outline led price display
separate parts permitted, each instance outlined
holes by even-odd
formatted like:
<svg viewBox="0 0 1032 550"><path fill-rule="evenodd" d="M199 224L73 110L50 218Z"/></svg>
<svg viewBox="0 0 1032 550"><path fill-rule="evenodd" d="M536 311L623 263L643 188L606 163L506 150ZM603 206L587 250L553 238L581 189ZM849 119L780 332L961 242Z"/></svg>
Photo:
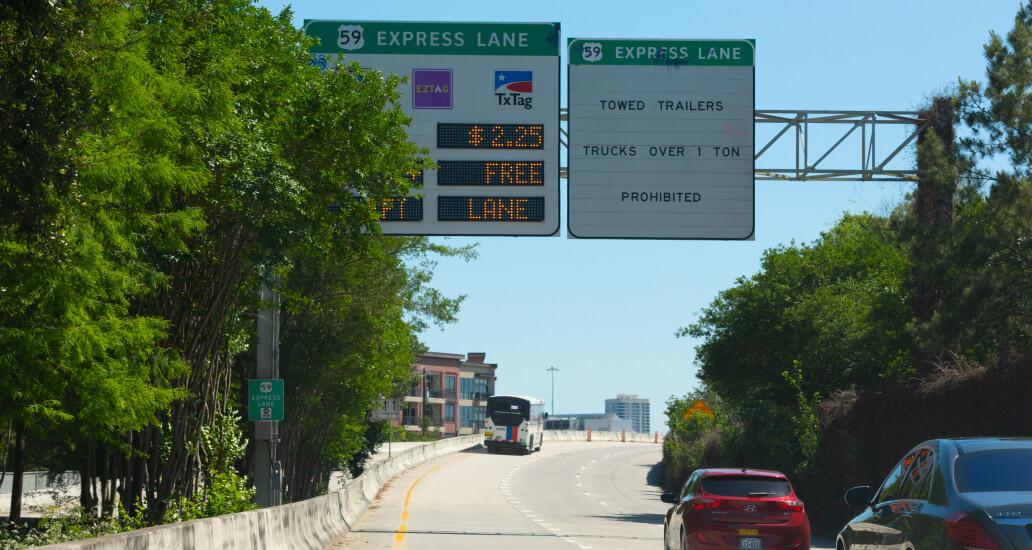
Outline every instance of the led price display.
<svg viewBox="0 0 1032 550"><path fill-rule="evenodd" d="M500 197L478 196L439 196L438 201L438 221L476 221L499 222L537 222L544 221L544 197Z"/></svg>
<svg viewBox="0 0 1032 550"><path fill-rule="evenodd" d="M500 123L474 124L460 123L437 123L437 147L442 148L473 149L544 149L544 126L540 124L522 124Z"/></svg>
<svg viewBox="0 0 1032 550"><path fill-rule="evenodd" d="M544 186L544 161L439 161L438 186L455 186L459 185L480 186Z"/></svg>
<svg viewBox="0 0 1032 550"><path fill-rule="evenodd" d="M381 221L423 221L423 199L416 197L392 197L382 201L378 204L372 199L369 200L370 205L379 213Z"/></svg>
<svg viewBox="0 0 1032 550"><path fill-rule="evenodd" d="M419 184L423 184L424 182L423 170L421 169L417 172L407 171L406 174L407 178L410 182Z"/></svg>

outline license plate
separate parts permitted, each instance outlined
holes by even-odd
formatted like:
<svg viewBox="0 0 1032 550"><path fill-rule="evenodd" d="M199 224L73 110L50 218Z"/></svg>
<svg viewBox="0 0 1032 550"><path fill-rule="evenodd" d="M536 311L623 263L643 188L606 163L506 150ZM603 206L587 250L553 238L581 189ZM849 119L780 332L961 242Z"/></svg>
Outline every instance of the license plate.
<svg viewBox="0 0 1032 550"><path fill-rule="evenodd" d="M494 435L493 432L484 432L485 437L490 437Z"/></svg>
<svg viewBox="0 0 1032 550"><path fill-rule="evenodd" d="M740 538L740 544L739 546L740 550L762 550L761 539L759 538Z"/></svg>

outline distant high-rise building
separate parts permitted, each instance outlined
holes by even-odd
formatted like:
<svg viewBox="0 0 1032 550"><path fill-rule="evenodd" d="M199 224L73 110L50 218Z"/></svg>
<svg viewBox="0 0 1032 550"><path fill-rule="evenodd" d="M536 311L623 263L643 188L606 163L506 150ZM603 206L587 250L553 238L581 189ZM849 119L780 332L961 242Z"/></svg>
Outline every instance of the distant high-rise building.
<svg viewBox="0 0 1032 550"><path fill-rule="evenodd" d="M639 399L636 394L620 394L614 399L605 399L605 414L614 414L622 419L631 421L633 430L638 433L650 433L650 407L648 399Z"/></svg>

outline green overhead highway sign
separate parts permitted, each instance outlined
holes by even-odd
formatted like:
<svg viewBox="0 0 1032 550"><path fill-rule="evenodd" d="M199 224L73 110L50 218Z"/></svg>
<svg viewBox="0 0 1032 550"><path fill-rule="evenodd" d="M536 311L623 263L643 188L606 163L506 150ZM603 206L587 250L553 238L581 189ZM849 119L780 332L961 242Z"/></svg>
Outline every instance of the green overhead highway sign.
<svg viewBox="0 0 1032 550"><path fill-rule="evenodd" d="M391 235L557 236L560 225L560 29L558 23L483 23L305 20L305 33L321 41L311 48L312 64L331 71L339 64L356 63L362 67L409 78L399 89L401 109L413 119L407 130L412 141L428 150L438 169L426 169L410 176L414 186L411 197L388 197L371 205L379 212L382 232Z"/></svg>

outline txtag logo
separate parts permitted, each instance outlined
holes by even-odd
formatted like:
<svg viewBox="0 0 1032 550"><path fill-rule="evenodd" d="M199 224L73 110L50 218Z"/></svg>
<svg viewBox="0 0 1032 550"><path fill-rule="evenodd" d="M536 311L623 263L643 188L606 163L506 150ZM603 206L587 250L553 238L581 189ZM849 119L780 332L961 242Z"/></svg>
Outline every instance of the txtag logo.
<svg viewBox="0 0 1032 550"><path fill-rule="evenodd" d="M412 69L412 109L453 109L452 82L452 69Z"/></svg>
<svg viewBox="0 0 1032 550"><path fill-rule="evenodd" d="M528 110L532 108L532 98L529 94L533 92L533 80L532 71L495 71L494 87L495 93L499 106L521 107Z"/></svg>

